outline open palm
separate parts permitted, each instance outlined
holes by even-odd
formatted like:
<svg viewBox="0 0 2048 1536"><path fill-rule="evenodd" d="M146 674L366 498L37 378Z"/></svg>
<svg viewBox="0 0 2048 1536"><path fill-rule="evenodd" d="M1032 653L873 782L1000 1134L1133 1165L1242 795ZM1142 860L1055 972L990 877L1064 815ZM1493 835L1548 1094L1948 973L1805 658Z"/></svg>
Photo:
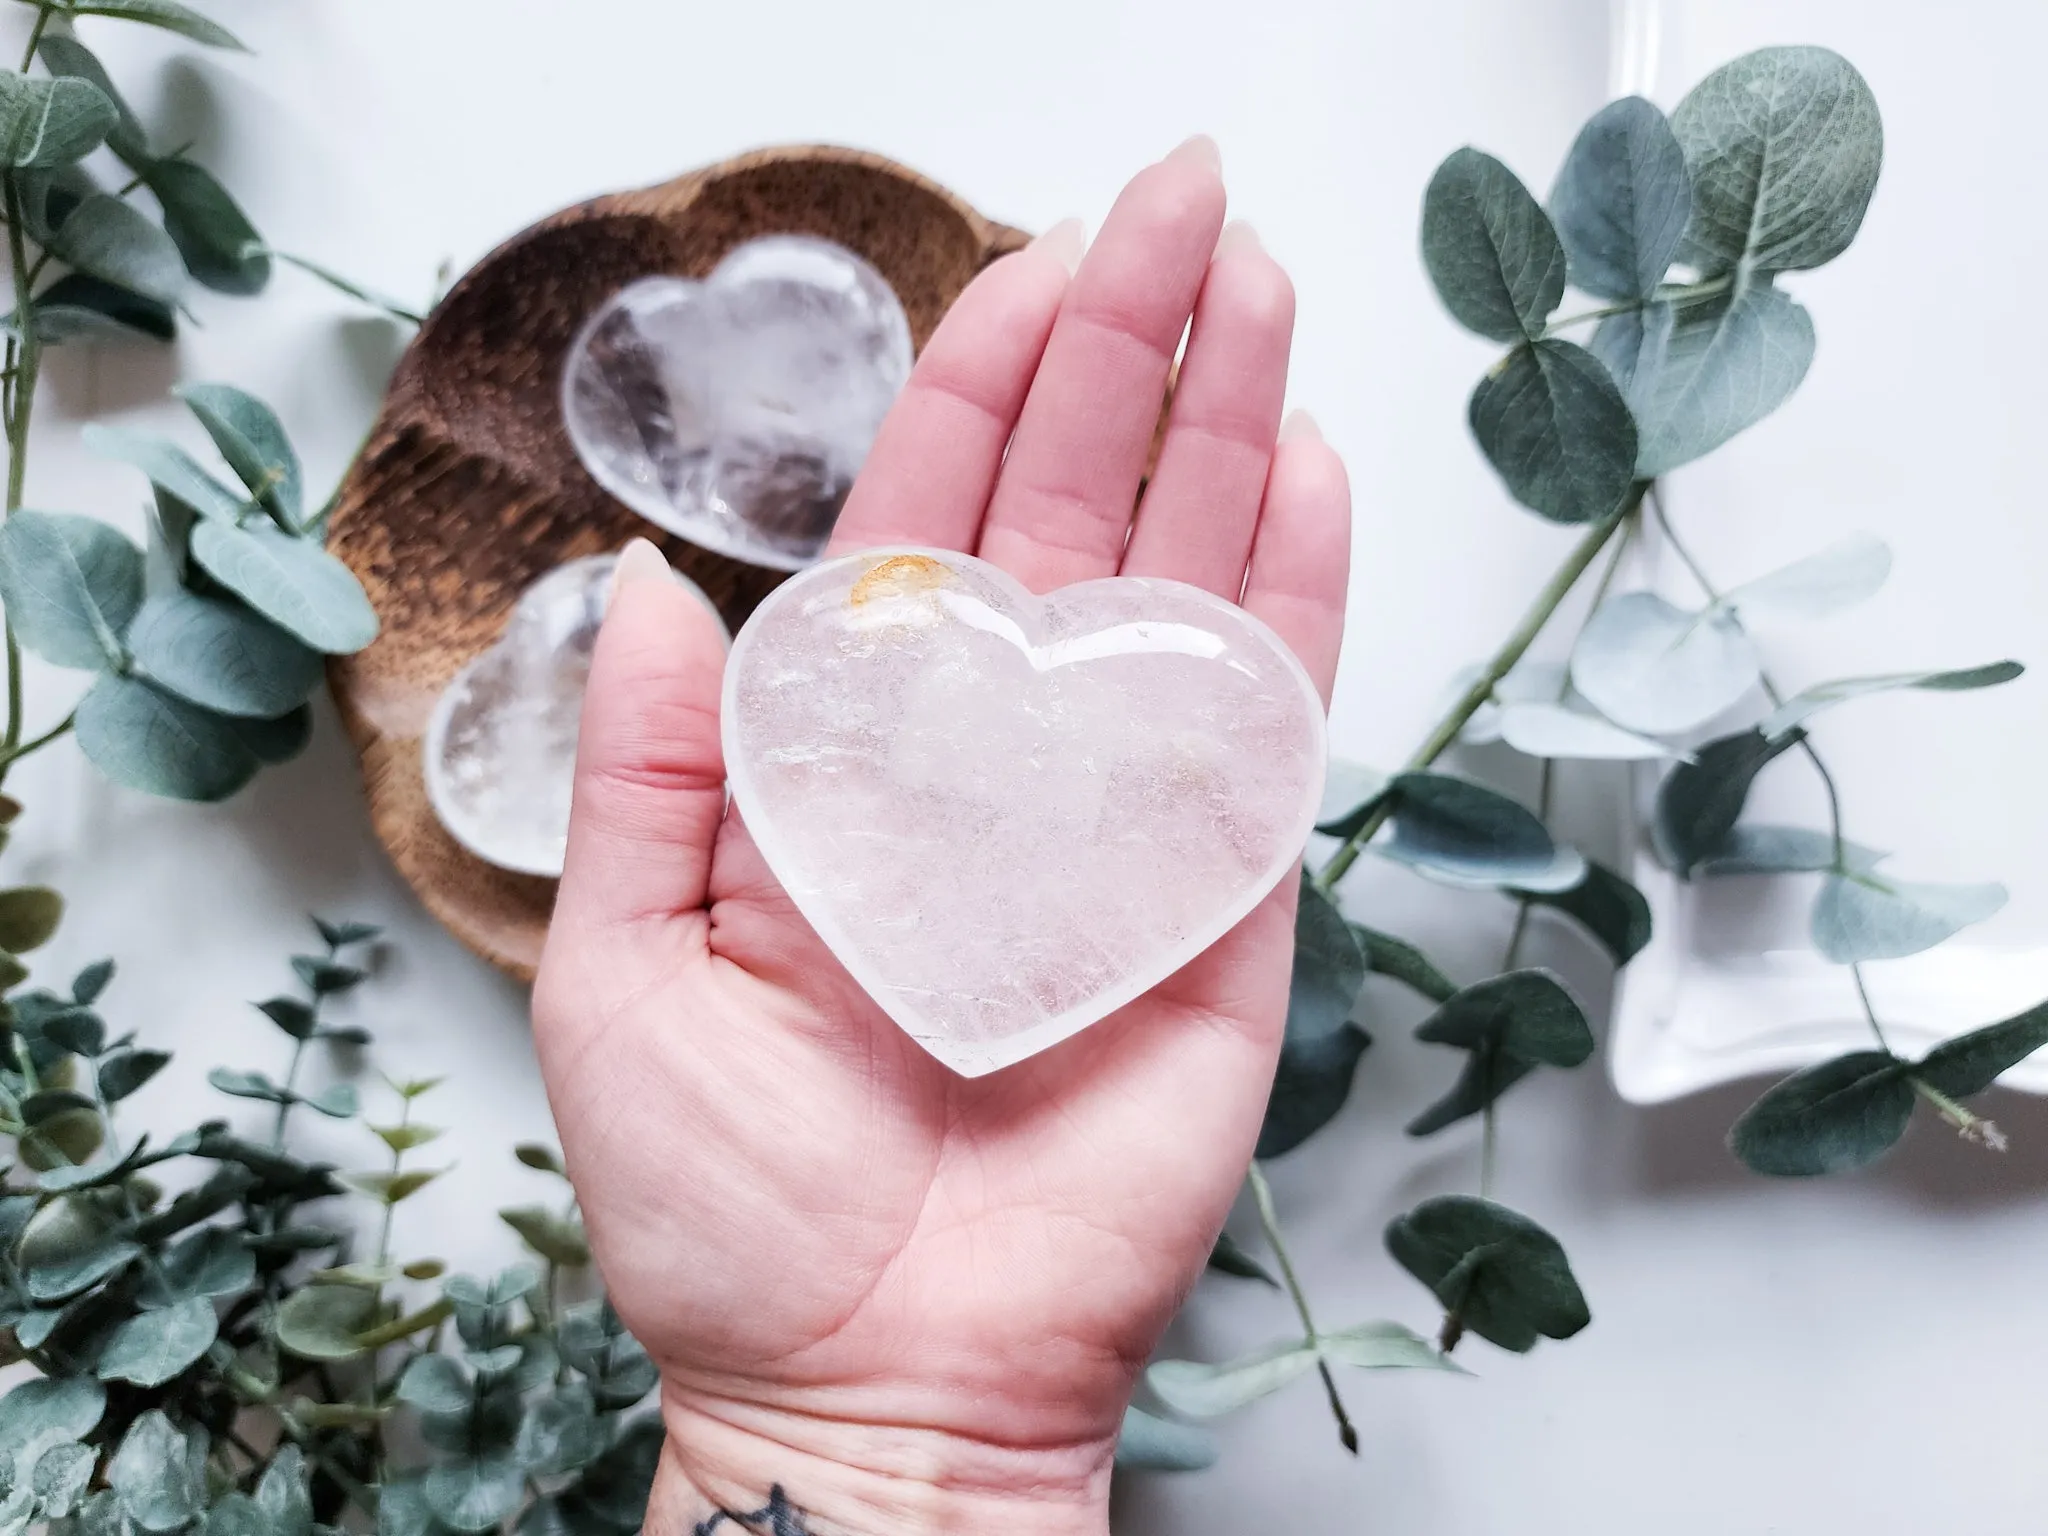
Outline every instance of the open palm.
<svg viewBox="0 0 2048 1536"><path fill-rule="evenodd" d="M627 557L591 673L566 874L534 1001L542 1065L600 1264L620 1313L662 1366L667 1470L711 1500L758 1504L769 1484L813 1485L905 1530L921 1512L946 1529L1098 1528L1111 1450L1133 1378L1206 1256L1250 1157L1280 1041L1291 960L1292 880L1197 961L1091 1030L991 1078L962 1080L921 1050L854 984L785 896L724 796L718 718L722 642L709 615L640 547ZM1310 429L1277 439L1294 305L1287 278L1242 225L1220 235L1225 199L1212 145L1198 139L1135 178L1071 276L1067 228L994 265L965 292L925 349L845 508L835 549L908 543L977 552L1039 592L1115 572L1176 578L1240 600L1290 643L1327 696L1341 632L1350 516L1342 466ZM1153 480L1137 498L1174 350L1194 321Z"/></svg>

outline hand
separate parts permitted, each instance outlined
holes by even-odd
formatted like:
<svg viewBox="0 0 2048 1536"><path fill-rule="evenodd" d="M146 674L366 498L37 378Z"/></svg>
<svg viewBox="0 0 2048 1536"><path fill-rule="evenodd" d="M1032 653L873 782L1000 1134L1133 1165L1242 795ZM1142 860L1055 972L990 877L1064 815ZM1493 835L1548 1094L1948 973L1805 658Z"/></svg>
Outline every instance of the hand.
<svg viewBox="0 0 2048 1536"><path fill-rule="evenodd" d="M1293 878L1202 957L1111 1018L1029 1061L975 1081L958 1078L911 1041L853 983L786 898L725 798L718 718L723 647L709 615L641 544L628 551L590 675L567 866L533 1004L542 1067L599 1263L618 1311L660 1364L667 1444L649 1532L1105 1532L1110 1456L1134 1377L1199 1271L1249 1164L1279 1046L1292 961ZM980 275L945 318L888 419L838 524L834 550L903 543L975 551L1039 592L1119 571L1186 581L1241 600L1292 646L1327 697L1342 633L1350 507L1342 464L1309 426L1277 442L1294 308L1289 280L1243 225L1222 232L1225 196L1213 144L1198 138L1130 182L1078 269L1079 228L1065 225ZM1192 315L1193 327L1156 472L1132 519L1172 356ZM765 1516L775 1486L789 1503L779 1524Z"/></svg>

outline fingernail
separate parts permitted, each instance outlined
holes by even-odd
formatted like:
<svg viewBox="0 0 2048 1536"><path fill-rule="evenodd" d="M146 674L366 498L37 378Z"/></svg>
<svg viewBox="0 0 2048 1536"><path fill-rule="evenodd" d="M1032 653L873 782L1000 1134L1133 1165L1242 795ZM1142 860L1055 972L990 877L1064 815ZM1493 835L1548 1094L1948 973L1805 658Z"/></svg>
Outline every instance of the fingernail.
<svg viewBox="0 0 2048 1536"><path fill-rule="evenodd" d="M1255 229L1247 220L1238 219L1225 225L1219 236L1214 255L1216 259L1238 254L1259 252L1263 250L1262 243Z"/></svg>
<svg viewBox="0 0 2048 1536"><path fill-rule="evenodd" d="M1323 441L1323 435L1313 416L1306 409L1296 408L1285 415L1278 432L1278 440L1282 442L1296 440Z"/></svg>
<svg viewBox="0 0 2048 1536"><path fill-rule="evenodd" d="M610 596L614 597L627 586L650 579L670 580L672 573L666 559L651 541L637 536L621 550L615 570Z"/></svg>
<svg viewBox="0 0 2048 1536"><path fill-rule="evenodd" d="M1220 150L1215 140L1206 134L1196 134L1179 145L1165 159L1170 163L1183 161L1201 165L1220 175L1221 169Z"/></svg>
<svg viewBox="0 0 2048 1536"><path fill-rule="evenodd" d="M1077 270L1086 245L1085 227L1079 218L1067 218L1057 223L1032 240L1027 249L1038 250L1054 257L1066 267L1070 274Z"/></svg>

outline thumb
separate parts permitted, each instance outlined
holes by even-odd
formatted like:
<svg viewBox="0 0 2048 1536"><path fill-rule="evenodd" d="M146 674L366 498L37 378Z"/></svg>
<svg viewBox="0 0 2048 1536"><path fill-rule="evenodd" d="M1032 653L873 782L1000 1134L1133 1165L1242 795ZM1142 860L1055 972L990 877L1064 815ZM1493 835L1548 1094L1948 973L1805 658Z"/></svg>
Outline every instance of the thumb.
<svg viewBox="0 0 2048 1536"><path fill-rule="evenodd" d="M606 617L595 645L584 703L565 866L555 918L576 928L670 917L704 906L712 849L726 804L719 718L726 638L714 611L671 572L660 552L645 539L635 539L622 551Z"/></svg>

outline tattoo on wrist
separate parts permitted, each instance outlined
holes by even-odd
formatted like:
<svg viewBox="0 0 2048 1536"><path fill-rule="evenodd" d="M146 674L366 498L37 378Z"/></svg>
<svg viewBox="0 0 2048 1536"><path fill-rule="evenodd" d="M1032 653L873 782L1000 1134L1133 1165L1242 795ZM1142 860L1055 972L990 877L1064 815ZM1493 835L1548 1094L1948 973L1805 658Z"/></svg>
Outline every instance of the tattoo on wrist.
<svg viewBox="0 0 2048 1536"><path fill-rule="evenodd" d="M802 1513L789 1500L780 1484L771 1487L768 1504L762 1509L748 1513L722 1509L694 1526L692 1536L714 1536L729 1525L758 1536L811 1536Z"/></svg>

